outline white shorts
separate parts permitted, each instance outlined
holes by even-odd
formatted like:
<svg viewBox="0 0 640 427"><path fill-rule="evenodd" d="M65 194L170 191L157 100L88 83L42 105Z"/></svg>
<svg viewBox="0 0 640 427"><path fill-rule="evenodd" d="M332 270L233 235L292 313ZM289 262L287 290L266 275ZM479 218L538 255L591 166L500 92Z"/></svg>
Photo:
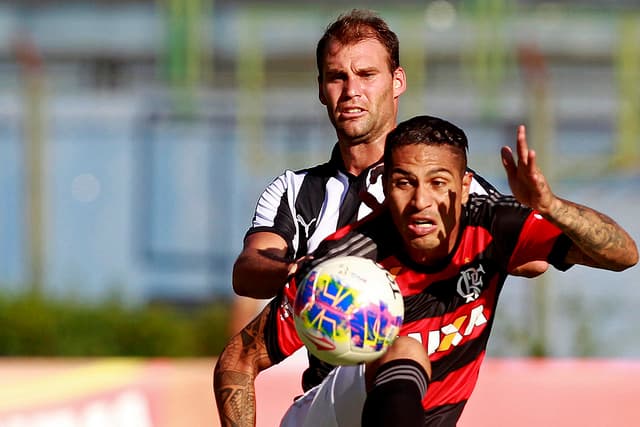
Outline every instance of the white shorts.
<svg viewBox="0 0 640 427"><path fill-rule="evenodd" d="M350 427L360 425L363 407L366 396L366 389L364 375L364 364L354 366L340 366L331 371L321 384L309 390L292 404L285 414L279 427Z"/></svg>

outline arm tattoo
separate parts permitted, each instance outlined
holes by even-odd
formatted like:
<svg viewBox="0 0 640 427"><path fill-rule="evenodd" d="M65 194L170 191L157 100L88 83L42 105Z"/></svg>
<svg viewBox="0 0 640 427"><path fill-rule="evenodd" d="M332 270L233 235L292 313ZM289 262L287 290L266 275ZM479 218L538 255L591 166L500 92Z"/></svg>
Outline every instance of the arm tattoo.
<svg viewBox="0 0 640 427"><path fill-rule="evenodd" d="M566 258L568 262L575 263L616 270L620 264L624 264L634 250L629 249L636 247L633 239L611 218L590 208L562 199L557 209L549 214L550 220L554 223L571 239L578 250L571 250Z"/></svg>
<svg viewBox="0 0 640 427"><path fill-rule="evenodd" d="M263 311L238 334L231 339L219 357L214 372L214 393L222 427L254 427L256 422L256 411L255 378L259 372L273 365L267 353L263 333L270 308L268 304Z"/></svg>

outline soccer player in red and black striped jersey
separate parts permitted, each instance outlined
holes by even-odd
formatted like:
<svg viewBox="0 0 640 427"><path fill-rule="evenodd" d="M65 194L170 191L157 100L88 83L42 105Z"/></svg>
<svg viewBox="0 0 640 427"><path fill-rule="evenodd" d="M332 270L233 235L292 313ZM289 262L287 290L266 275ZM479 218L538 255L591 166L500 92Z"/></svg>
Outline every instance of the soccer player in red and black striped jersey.
<svg viewBox="0 0 640 427"><path fill-rule="evenodd" d="M230 339L217 361L214 373L214 390L222 426L255 426L255 379L259 372L281 361L287 354L286 337L278 337L278 322L287 322L287 301L282 298L287 276L295 270L299 259L314 250L323 239L341 227L360 219L371 212L371 207L383 201L381 172L385 137L396 125L400 96L405 92L407 85L404 69L400 65L398 38L383 19L370 11L354 10L341 16L327 28L317 46L318 86L320 99L336 132L337 140L328 163L298 171L287 171L275 179L260 196L251 227L246 235L243 249L234 266L233 286L236 294L256 298L277 297L256 318ZM491 185L477 176L473 176L471 191L484 194L497 192ZM545 261L521 266L521 275L534 276L548 268ZM328 371L312 371L315 375L305 375L305 386L317 383Z"/></svg>
<svg viewBox="0 0 640 427"><path fill-rule="evenodd" d="M300 280L311 267L328 258L345 255L357 255L375 260L394 275L404 297L405 315L399 338L379 360L367 365L338 367L293 404L283 419L282 426L339 426L354 425L373 426L455 426L475 386L490 334L499 295L506 278L514 267L530 261L545 260L562 271L575 263L620 272L638 262L638 251L635 243L625 230L604 214L557 197L536 165L536 153L528 148L523 125L517 130L517 163L509 147L502 148L502 160L514 196L472 194L469 190L472 178L466 167L467 140L463 131L449 122L429 116L418 116L400 124L387 137L384 158L385 169L383 181L387 204L363 220L339 230L321 243L311 259L302 266L285 291L291 299L294 295L296 279ZM302 345L294 332L282 330L278 334L291 340L281 347L292 350ZM308 380L323 369L310 366ZM292 328L291 322L279 322L281 328Z"/></svg>

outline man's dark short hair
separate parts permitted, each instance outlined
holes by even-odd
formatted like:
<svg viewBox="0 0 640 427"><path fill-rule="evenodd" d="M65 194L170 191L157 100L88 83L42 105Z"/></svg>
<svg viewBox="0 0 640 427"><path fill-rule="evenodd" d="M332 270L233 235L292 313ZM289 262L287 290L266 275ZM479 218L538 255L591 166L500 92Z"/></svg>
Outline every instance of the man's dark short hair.
<svg viewBox="0 0 640 427"><path fill-rule="evenodd" d="M368 10L354 9L348 13L340 15L337 20L327 27L322 37L317 44L316 53L317 65L320 79L322 79L322 70L328 46L332 41L336 41L343 45L350 45L364 40L373 39L377 40L386 48L388 55L388 63L390 72L394 71L400 66L399 55L399 41L397 35L391 30L386 22L374 12Z"/></svg>
<svg viewBox="0 0 640 427"><path fill-rule="evenodd" d="M452 147L459 152L463 159L463 165L466 169L467 159L468 141L464 131L455 125L445 120L435 117L423 115L424 116L417 116L402 122L393 130L387 135L384 153L384 165L391 165L391 160L392 152L396 147L416 144L435 145L439 146L444 145Z"/></svg>

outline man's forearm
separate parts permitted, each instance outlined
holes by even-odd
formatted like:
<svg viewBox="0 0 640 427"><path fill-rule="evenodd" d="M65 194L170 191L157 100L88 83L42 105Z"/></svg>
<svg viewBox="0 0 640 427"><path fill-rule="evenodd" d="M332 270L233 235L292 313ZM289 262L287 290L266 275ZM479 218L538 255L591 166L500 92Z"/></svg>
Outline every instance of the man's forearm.
<svg viewBox="0 0 640 427"><path fill-rule="evenodd" d="M231 339L219 357L214 370L214 392L220 420L222 427L254 427L256 423L256 410L255 379L259 372L273 365L272 364L267 352L263 337L264 325L271 307L267 306L256 319L251 322L239 333Z"/></svg>
<svg viewBox="0 0 640 427"><path fill-rule="evenodd" d="M255 389L253 383L255 379L245 373L234 371L229 371L216 375L216 385L220 385L220 389L215 389L215 394L218 407L220 422L222 427L254 427L256 423Z"/></svg>
<svg viewBox="0 0 640 427"><path fill-rule="evenodd" d="M638 253L636 244L626 231L619 226L614 220L607 216L590 208L562 199L557 199L544 216L560 228L588 258L584 259L567 259L575 262L616 271L624 270L638 262ZM573 254L575 258L579 254Z"/></svg>
<svg viewBox="0 0 640 427"><path fill-rule="evenodd" d="M233 272L233 286L234 290L238 295L263 299L274 297L286 282L291 264L287 260L270 254L266 251L253 250L251 251L244 251L242 255L235 261Z"/></svg>

